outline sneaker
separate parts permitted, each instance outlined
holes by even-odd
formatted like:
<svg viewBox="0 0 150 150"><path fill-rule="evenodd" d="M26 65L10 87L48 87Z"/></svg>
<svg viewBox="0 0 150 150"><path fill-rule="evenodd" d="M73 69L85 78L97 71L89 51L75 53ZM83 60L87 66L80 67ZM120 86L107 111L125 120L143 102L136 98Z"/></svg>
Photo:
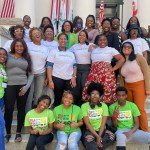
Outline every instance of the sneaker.
<svg viewBox="0 0 150 150"><path fill-rule="evenodd" d="M5 143L8 143L11 137L11 134L6 134L5 139L4 137Z"/></svg>

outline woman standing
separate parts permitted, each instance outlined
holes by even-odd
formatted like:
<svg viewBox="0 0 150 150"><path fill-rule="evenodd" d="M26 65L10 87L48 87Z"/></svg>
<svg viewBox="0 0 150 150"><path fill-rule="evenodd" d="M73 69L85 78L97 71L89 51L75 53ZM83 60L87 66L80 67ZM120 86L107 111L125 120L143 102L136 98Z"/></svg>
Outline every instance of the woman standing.
<svg viewBox="0 0 150 150"><path fill-rule="evenodd" d="M31 95L28 99L27 106L26 110L31 110L32 103L33 97L33 93L34 91L34 105L37 105L37 101L38 99L42 94L44 83L46 76L45 71L46 71L45 67L47 56L48 58L48 53L49 53L47 48L41 44L42 34L41 30L35 27L34 27L30 29L29 35L32 42L27 43L27 44L31 58L33 65L33 70L34 78L32 86L31 93L30 93L32 96Z"/></svg>
<svg viewBox="0 0 150 150"><path fill-rule="evenodd" d="M15 101L17 102L17 108L18 112L17 117L17 127L15 141L17 142L21 142L22 138L21 137L21 130L24 122L25 114L25 107L27 99L28 94L28 90L30 86L33 79L33 76L31 72L31 62L30 57L28 53L28 49L26 43L21 39L16 39L12 42L11 47L11 51L9 55L8 53L8 59L6 65L6 72L8 77L8 81L7 86L5 93L5 112L4 116L6 124L6 131L5 142L8 143L11 136L11 126L13 117L13 113L14 109Z"/></svg>
<svg viewBox="0 0 150 150"><path fill-rule="evenodd" d="M4 66L7 59L7 51L4 49L0 47L0 148L1 150L5 150L4 139L4 134L5 122L3 116L2 111L4 104L4 100L3 98L4 94L4 90L6 87L7 79L8 81Z"/></svg>
<svg viewBox="0 0 150 150"><path fill-rule="evenodd" d="M83 124L81 111L80 107L77 106L73 104L73 95L70 91L66 91L63 93L62 100L62 104L56 107L55 106L54 113L55 119L54 126L56 130L57 128L57 135L58 143L56 149L57 150L66 150L64 149L73 150L79 150L78 143L81 137L81 132L80 128Z"/></svg>
<svg viewBox="0 0 150 150"><path fill-rule="evenodd" d="M77 16L74 18L73 25L73 30L75 34L79 35L79 33L83 28L83 21L81 17Z"/></svg>
<svg viewBox="0 0 150 150"><path fill-rule="evenodd" d="M119 53L116 49L107 46L108 44L107 39L105 35L99 35L98 39L97 37L98 42L98 46L97 48L92 50L91 55L91 57L92 63L90 72L87 78L87 80L84 88L83 91L82 97L83 101L89 101L89 99L87 95L87 89L89 85L91 82L92 81L103 84L104 89L104 93L101 97L101 101L108 104L112 103L115 101L116 101L115 91L116 87L116 80L115 76L114 71L121 67L124 61L124 59ZM114 67L111 67L111 61L113 57L118 61Z"/></svg>
<svg viewBox="0 0 150 150"><path fill-rule="evenodd" d="M53 49L57 49L58 45L58 44L54 39L54 30L52 26L49 25L43 28L45 29L43 30L44 34L44 39L42 39L41 44L48 48L49 52Z"/></svg>
<svg viewBox="0 0 150 150"><path fill-rule="evenodd" d="M144 131L148 132L148 124L147 117L144 106L145 108L146 96L149 95L150 95L150 77L149 68L147 63L144 57L140 55L135 55L134 50L133 44L130 42L127 42L123 43L121 52L125 59L126 60L121 69L121 74L124 78L125 86L126 87L128 92L127 99L128 100L135 103L138 107L140 111L141 115L139 117L140 124L140 128Z"/></svg>
<svg viewBox="0 0 150 150"><path fill-rule="evenodd" d="M135 54L139 54L144 56L147 61L147 51L149 51L149 46L146 40L140 37L139 38L140 33L140 29L138 25L137 24L133 24L131 25L130 26L130 27L128 31L129 33L128 38L130 38L125 41L126 43L127 41L132 43L134 47L134 50Z"/></svg>
<svg viewBox="0 0 150 150"><path fill-rule="evenodd" d="M78 42L78 38L76 34L74 33L73 32L73 26L72 22L71 22L67 20L67 21L64 22L62 26L62 31L61 29L62 33L65 33L67 35L68 39L66 45L67 50L69 48L75 44L79 43ZM58 34L56 38L57 41L57 38L59 34Z"/></svg>
<svg viewBox="0 0 150 150"><path fill-rule="evenodd" d="M55 119L54 118L53 113L51 110L47 109L51 102L51 101L50 97L46 95L41 95L43 96L39 97L37 104L37 107L34 109L33 109L26 114L25 121L25 126L27 127L30 134L30 136L27 145L26 150L34 150L35 144L37 148L37 150L45 150L45 145L49 143L53 140L53 132L52 134L53 127L53 123Z"/></svg>
<svg viewBox="0 0 150 150"><path fill-rule="evenodd" d="M88 15L86 19L86 24L85 24L87 28L86 29L86 30L88 34L88 39L89 43L94 43L96 36L100 34L99 33L97 29L95 29L95 17L92 15Z"/></svg>
<svg viewBox="0 0 150 150"><path fill-rule="evenodd" d="M21 39L25 38L24 37L25 31L24 32L24 27L20 25L17 25L15 26L10 27L9 31L10 29L10 34L13 40L8 40L4 45L3 48L7 50L7 52L10 52L11 50L11 45L14 39L18 39L16 38Z"/></svg>
<svg viewBox="0 0 150 150"><path fill-rule="evenodd" d="M77 70L77 66L74 55L72 52L66 50L66 45L68 38L68 37L65 33L61 33L58 37L58 43L59 45L57 50L54 50L50 51L49 57L48 57L46 66L47 68L47 76L49 84L50 89L53 89L55 97L54 106L58 106L60 104L62 96L64 90L73 90L74 87L76 87L76 80Z"/></svg>
<svg viewBox="0 0 150 150"><path fill-rule="evenodd" d="M72 46L69 50L69 51L73 52L73 53L75 56L77 64L77 85L74 91L75 93L76 99L75 103L78 105L81 105L82 93L82 91L84 87L86 80L90 70L91 58L90 59L91 52L88 51L89 48L91 44L90 44L86 41L88 41L88 35L86 31L87 30L83 30L79 33L78 40L79 38L79 43Z"/></svg>
<svg viewBox="0 0 150 150"><path fill-rule="evenodd" d="M148 26L148 33L145 28L140 26L140 23L137 17L136 16L132 16L129 20L127 24L126 29L127 37L129 33L129 29L131 25L136 24L139 28L139 33L141 34L139 34L141 38L149 38L150 36L150 26Z"/></svg>
<svg viewBox="0 0 150 150"><path fill-rule="evenodd" d="M43 17L41 21L40 27L39 27L41 30L43 34L44 26L45 28L48 24L49 25L53 27L53 25L49 17Z"/></svg>
<svg viewBox="0 0 150 150"><path fill-rule="evenodd" d="M115 137L113 133L105 129L106 127L107 117L109 116L108 109L107 105L104 103L99 101L101 96L103 95L103 88L101 84L92 82L89 86L87 90L87 92L90 98L90 101L83 104L81 108L83 116L83 120L86 126L86 129L84 134L83 137L84 144L87 150L103 150L114 143L114 141Z"/></svg>

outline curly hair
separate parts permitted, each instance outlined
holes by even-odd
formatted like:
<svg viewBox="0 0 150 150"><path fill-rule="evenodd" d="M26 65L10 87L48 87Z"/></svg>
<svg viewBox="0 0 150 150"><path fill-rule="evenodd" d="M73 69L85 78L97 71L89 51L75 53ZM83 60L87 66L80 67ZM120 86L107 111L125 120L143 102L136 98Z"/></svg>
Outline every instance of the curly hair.
<svg viewBox="0 0 150 150"><path fill-rule="evenodd" d="M92 91L96 90L97 91L98 91L101 96L102 94L103 96L104 92L103 86L99 83L91 82L88 88L87 89L87 94L90 95Z"/></svg>
<svg viewBox="0 0 150 150"><path fill-rule="evenodd" d="M15 25L17 26L11 26L9 29L10 34L13 39L15 39L16 38L14 34L15 32L15 30L19 29L23 31L22 39L23 39L25 32L24 27L20 25Z"/></svg>
<svg viewBox="0 0 150 150"><path fill-rule="evenodd" d="M32 28L31 28L29 32L29 36L31 40L32 41L33 41L32 34L32 33L34 30L38 30L41 34L42 37L42 32L39 28L35 27L34 27Z"/></svg>

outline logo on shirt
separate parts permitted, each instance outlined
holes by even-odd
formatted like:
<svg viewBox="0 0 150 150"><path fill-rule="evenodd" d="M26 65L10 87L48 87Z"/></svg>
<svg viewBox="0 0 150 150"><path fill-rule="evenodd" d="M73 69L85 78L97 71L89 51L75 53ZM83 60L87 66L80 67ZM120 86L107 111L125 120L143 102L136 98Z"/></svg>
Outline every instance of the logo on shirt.
<svg viewBox="0 0 150 150"><path fill-rule="evenodd" d="M119 115L118 120L128 120L132 119L132 115L131 111L119 111Z"/></svg>
<svg viewBox="0 0 150 150"><path fill-rule="evenodd" d="M102 118L102 115L103 111L101 107L100 109L94 110L88 110L88 117L92 119L95 119Z"/></svg>
<svg viewBox="0 0 150 150"><path fill-rule="evenodd" d="M30 123L32 127L43 127L47 126L48 122L47 124L47 117L42 117L44 118L30 118Z"/></svg>

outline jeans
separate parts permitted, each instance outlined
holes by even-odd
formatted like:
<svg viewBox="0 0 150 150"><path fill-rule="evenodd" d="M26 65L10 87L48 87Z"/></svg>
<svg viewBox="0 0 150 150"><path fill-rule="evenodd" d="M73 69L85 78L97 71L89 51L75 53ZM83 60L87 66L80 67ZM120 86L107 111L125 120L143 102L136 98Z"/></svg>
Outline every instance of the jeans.
<svg viewBox="0 0 150 150"><path fill-rule="evenodd" d="M37 150L46 150L45 147L46 144L50 143L53 139L53 135L51 132L50 134L44 135L36 135L30 134L30 135L27 145L26 150L34 150L35 144L37 148Z"/></svg>
<svg viewBox="0 0 150 150"><path fill-rule="evenodd" d="M109 134L104 132L104 134L102 136L102 143L103 147L99 148L97 146L96 139L93 135L88 129L84 134L83 137L84 144L86 148L86 150L104 150L108 147L114 143L114 140L115 139L111 140Z"/></svg>
<svg viewBox="0 0 150 150"><path fill-rule="evenodd" d="M123 134L123 132L127 132L131 130L132 129L123 129L121 130L117 130L116 134L115 132L116 136L116 140L117 142L116 146L126 146L126 143L129 141L133 141L138 143L142 143L149 144L150 146L150 133L148 132L143 131L138 129L133 133L129 139L126 138L125 134Z"/></svg>
<svg viewBox="0 0 150 150"><path fill-rule="evenodd" d="M63 131L57 131L57 135L58 143L56 147L56 150L66 150L68 146L68 150L79 150L78 143L81 137L81 131L79 131L68 134Z"/></svg>
<svg viewBox="0 0 150 150"><path fill-rule="evenodd" d="M27 99L26 108L26 112L30 111L32 108L32 102L34 98L34 105L36 105L39 97L43 94L42 93L44 85L45 77L45 73L41 73L41 74L34 75L34 78L30 88L30 91Z"/></svg>
<svg viewBox="0 0 150 150"><path fill-rule="evenodd" d="M5 91L5 96L4 100L5 106L5 112L4 116L6 124L6 128L7 134L11 134L11 126L13 117L13 113L14 109L15 101L17 102L17 111L18 109L17 116L17 131L15 131L20 133L23 125L24 124L25 114L25 107L29 91L29 89L23 96L19 96L20 89L25 85L8 85Z"/></svg>
<svg viewBox="0 0 150 150"><path fill-rule="evenodd" d="M1 108L0 110L0 150L5 150L4 141L4 133L5 123L2 113Z"/></svg>

